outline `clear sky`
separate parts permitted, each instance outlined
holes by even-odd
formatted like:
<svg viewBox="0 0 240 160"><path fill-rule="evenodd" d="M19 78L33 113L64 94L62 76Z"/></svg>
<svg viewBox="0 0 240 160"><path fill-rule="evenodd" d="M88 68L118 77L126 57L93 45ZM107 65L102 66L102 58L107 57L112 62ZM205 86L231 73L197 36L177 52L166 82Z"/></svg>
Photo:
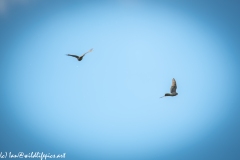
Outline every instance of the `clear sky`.
<svg viewBox="0 0 240 160"><path fill-rule="evenodd" d="M0 51L1 55L0 64L1 81L0 85L1 137L0 152L44 152L53 154L66 153L69 159L186 159L231 159L236 159L240 158L238 151L240 146L239 137L240 120L237 116L239 104L237 81L239 77L239 12L235 7L240 4L223 1L216 4L214 0L197 2L185 1L139 1L135 0L103 1L59 1L0 0ZM176 79L178 96L158 99L170 90L172 77ZM80 62L65 54L73 54L80 55L93 48L93 52L87 54Z"/></svg>

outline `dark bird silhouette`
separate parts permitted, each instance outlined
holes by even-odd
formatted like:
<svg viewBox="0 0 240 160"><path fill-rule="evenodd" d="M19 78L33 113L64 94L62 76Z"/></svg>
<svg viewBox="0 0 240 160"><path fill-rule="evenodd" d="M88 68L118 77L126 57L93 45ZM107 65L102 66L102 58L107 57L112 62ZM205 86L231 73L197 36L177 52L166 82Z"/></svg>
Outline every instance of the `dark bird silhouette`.
<svg viewBox="0 0 240 160"><path fill-rule="evenodd" d="M177 86L175 79L173 77L172 81L172 85L170 89L170 93L167 93L163 96L159 98L162 98L166 96L175 96L179 94L176 92Z"/></svg>
<svg viewBox="0 0 240 160"><path fill-rule="evenodd" d="M80 61L81 61L86 54L90 52L92 52L93 49L90 49L89 51L85 53L81 56L74 55L70 54L67 54L67 56L71 56L77 58L79 62Z"/></svg>

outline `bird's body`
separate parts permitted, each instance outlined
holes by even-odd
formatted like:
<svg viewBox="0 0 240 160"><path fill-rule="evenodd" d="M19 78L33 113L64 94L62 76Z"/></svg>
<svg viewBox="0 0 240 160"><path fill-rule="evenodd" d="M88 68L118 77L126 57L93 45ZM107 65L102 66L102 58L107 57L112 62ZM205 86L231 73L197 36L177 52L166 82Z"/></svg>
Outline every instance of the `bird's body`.
<svg viewBox="0 0 240 160"><path fill-rule="evenodd" d="M167 93L163 96L159 98L162 98L166 96L175 96L179 94L176 92L177 86L175 79L173 77L172 81L172 85L170 89L170 93Z"/></svg>
<svg viewBox="0 0 240 160"><path fill-rule="evenodd" d="M85 53L81 56L74 55L70 54L67 54L67 56L71 56L77 58L79 62L80 61L81 61L85 55L93 50L94 49L90 49L89 51Z"/></svg>

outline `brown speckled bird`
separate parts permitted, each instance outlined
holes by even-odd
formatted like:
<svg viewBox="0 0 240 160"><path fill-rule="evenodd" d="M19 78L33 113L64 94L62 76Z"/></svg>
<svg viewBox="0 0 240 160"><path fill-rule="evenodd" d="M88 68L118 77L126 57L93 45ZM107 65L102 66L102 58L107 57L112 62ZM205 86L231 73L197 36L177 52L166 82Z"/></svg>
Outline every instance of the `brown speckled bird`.
<svg viewBox="0 0 240 160"><path fill-rule="evenodd" d="M163 96L159 98L162 98L166 96L175 96L179 94L176 92L177 86L175 79L173 77L172 81L172 85L170 89L170 93L167 93Z"/></svg>

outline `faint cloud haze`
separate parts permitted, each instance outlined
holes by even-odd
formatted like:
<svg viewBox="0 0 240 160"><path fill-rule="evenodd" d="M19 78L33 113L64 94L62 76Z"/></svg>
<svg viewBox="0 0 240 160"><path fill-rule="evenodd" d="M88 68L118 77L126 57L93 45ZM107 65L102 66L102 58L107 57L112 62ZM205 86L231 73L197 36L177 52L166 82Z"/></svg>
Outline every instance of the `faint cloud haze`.
<svg viewBox="0 0 240 160"><path fill-rule="evenodd" d="M30 0L0 0L0 14L2 15L7 13L11 11L11 8L18 5L18 6L22 6L27 4L30 3Z"/></svg>
<svg viewBox="0 0 240 160"><path fill-rule="evenodd" d="M6 8L6 0L0 0L0 12L1 14L5 12Z"/></svg>

